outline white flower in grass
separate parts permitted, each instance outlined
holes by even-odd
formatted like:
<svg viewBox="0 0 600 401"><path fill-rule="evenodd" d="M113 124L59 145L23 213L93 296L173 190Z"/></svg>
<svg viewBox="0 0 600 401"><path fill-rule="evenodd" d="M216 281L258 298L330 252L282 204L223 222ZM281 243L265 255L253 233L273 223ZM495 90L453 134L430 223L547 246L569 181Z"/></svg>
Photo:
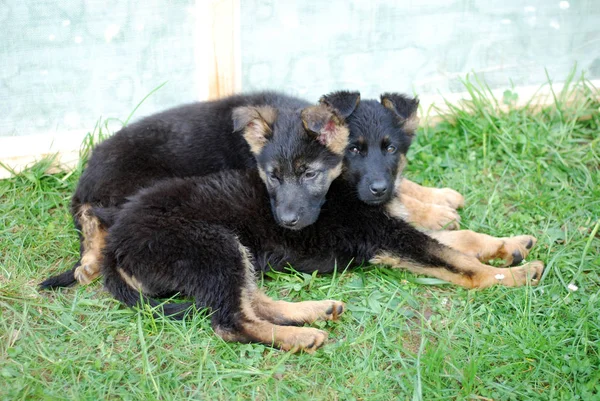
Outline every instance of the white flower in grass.
<svg viewBox="0 0 600 401"><path fill-rule="evenodd" d="M503 274L496 274L495 277L495 279L499 280L503 280L505 277L505 275Z"/></svg>
<svg viewBox="0 0 600 401"><path fill-rule="evenodd" d="M574 292L578 290L578 286L573 283L569 283L567 287L570 291Z"/></svg>

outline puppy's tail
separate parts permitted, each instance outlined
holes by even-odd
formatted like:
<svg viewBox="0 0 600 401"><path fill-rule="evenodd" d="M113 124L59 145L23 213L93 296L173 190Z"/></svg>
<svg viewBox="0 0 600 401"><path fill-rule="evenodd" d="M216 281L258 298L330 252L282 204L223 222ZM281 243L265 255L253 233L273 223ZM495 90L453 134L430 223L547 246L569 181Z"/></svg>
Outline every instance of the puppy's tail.
<svg viewBox="0 0 600 401"><path fill-rule="evenodd" d="M105 280L105 288L119 301L130 307L138 306L144 303L148 304L156 311L161 312L153 314L157 317L162 315L179 320L183 319L189 312L193 311L191 302L181 303L162 303L143 295L141 292L131 287L124 279L114 266L109 268L104 268L103 272Z"/></svg>
<svg viewBox="0 0 600 401"><path fill-rule="evenodd" d="M41 290L54 289L66 287L70 287L76 283L75 274L75 270L79 265L78 261L73 268L57 275L50 277L38 285Z"/></svg>

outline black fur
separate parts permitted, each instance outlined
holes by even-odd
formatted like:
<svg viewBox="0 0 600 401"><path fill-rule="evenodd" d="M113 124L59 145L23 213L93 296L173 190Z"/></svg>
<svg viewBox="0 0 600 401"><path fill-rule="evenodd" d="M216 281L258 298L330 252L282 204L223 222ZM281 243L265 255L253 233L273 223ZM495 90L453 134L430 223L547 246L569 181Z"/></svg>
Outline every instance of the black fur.
<svg viewBox="0 0 600 401"><path fill-rule="evenodd" d="M387 216L384 205L370 206L356 198L354 185L340 177L332 183L318 221L300 230L289 230L276 223L270 210L270 195L257 170L226 171L203 177L169 179L142 190L123 206L109 232L102 267L106 288L119 300L130 306L138 303L140 294L127 284L121 273L140 281L146 301L158 305L151 297L174 292L193 298L199 308L209 307L213 310L212 323L216 329L232 332L243 332L242 291L248 287L248 269L244 262L251 261L254 270L283 269L289 264L303 272L331 272L337 262L340 266L365 264L379 253L386 251L420 265L454 269L452 265L435 255L443 246L404 222ZM258 167L278 161L293 160L308 163L325 158L330 152L316 141L308 143L305 136L292 130L276 132L258 158ZM366 105L365 114L370 119L373 105ZM292 167L287 173L302 176L302 172ZM250 253L251 257L246 259L240 244ZM112 215L112 210L107 213L97 210L98 215ZM399 143L407 143L407 139L398 138ZM177 318L184 312L178 310Z"/></svg>
<svg viewBox="0 0 600 401"><path fill-rule="evenodd" d="M398 169L401 165L400 160L401 155L405 155L411 143L412 137L405 132L403 122L398 119L395 113L383 107L379 102L372 100L367 100L359 103L355 110L346 120L350 129L350 139L345 158L345 168L344 176L345 180L355 186L359 200L375 205L387 202L394 196L394 184L398 174ZM411 109L411 113L416 112L416 108ZM414 103L418 104L416 98Z"/></svg>
<svg viewBox="0 0 600 401"><path fill-rule="evenodd" d="M59 275L52 276L45 280L39 285L41 289L55 289L73 286L76 282L74 275L77 268L81 262L77 261L74 266L74 267L69 270L63 272L58 274Z"/></svg>
<svg viewBox="0 0 600 401"><path fill-rule="evenodd" d="M232 96L216 101L188 104L146 117L125 127L104 141L95 148L79 181L71 202L71 211L76 229L81 230L79 210L85 203L98 207L120 207L127 199L138 191L166 178L205 175L224 170L255 168L256 162L248 145L238 130L234 130L232 112L236 107L252 105L257 106L263 105L286 109L300 109L309 105L306 101L273 92L263 92L254 94ZM73 269L47 279L40 284L41 290L70 286L76 283L73 273L81 261L77 261ZM83 253L83 239L80 231L80 260Z"/></svg>
<svg viewBox="0 0 600 401"><path fill-rule="evenodd" d="M234 96L217 101L190 104L145 118L124 128L95 148L73 196L71 208L76 227L80 228L78 211L84 203L99 207L119 207L138 190L166 178L204 175L228 169L248 169L256 166L256 162L240 132L243 122L237 121L235 128L231 118L233 109L240 106L272 106L278 109L297 110L308 105L306 101L271 92ZM356 187L356 195L366 203L381 204L393 197L393 184L397 174L399 155L407 150L411 138L403 130L402 123L394 113L373 100L360 102L359 92L340 91L324 96L320 101L337 109L348 122L350 129L350 145L346 151L343 177ZM296 191L279 191L285 199L271 198L271 205L277 219L281 214L293 221L293 215L287 208L300 198ZM298 151L283 143L279 150L272 149L272 154L264 153L259 158L269 176L279 179L270 162L276 159L290 160L290 153ZM40 284L40 288L53 288L75 284L75 277L67 273L48 279ZM325 193L321 190L310 206L310 217L296 228L310 223L318 214ZM279 118L274 129L288 129ZM416 109L399 105L405 114ZM394 146L397 150L387 153L388 146Z"/></svg>
<svg viewBox="0 0 600 401"><path fill-rule="evenodd" d="M349 117L354 111L360 102L360 93L352 91L338 91L321 97L320 103L326 104L339 111L339 112L343 118Z"/></svg>
<svg viewBox="0 0 600 401"><path fill-rule="evenodd" d="M228 169L248 169L256 166L248 145L239 132L233 132L232 112L235 107L251 105L265 105L286 109L300 109L308 106L309 102L272 92L264 92L250 95L231 96L217 101L193 103L150 116L127 126L97 146L93 151L87 166L81 177L72 200L72 207L74 216L80 206L87 203L104 207L119 206L139 190L165 178L205 175Z"/></svg>
<svg viewBox="0 0 600 401"><path fill-rule="evenodd" d="M381 103L383 103L387 100L389 100L392 107L393 105L393 110L399 119L403 121L408 119L416 113L418 106L419 102L416 98L412 98L404 94L394 93L385 93L380 96Z"/></svg>

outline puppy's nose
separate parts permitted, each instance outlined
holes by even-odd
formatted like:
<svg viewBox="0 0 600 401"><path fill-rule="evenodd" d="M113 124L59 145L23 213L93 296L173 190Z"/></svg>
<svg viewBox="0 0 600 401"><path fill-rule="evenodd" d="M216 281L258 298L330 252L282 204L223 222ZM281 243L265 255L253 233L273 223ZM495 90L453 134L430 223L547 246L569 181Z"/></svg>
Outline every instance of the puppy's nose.
<svg viewBox="0 0 600 401"><path fill-rule="evenodd" d="M384 195L387 191L387 184L385 181L381 180L379 181L374 181L369 187L370 190L372 194L378 197L380 197Z"/></svg>
<svg viewBox="0 0 600 401"><path fill-rule="evenodd" d="M299 220L299 216L297 213L293 212L287 212L285 213L280 215L280 219L281 223L285 226L291 227L295 226L298 222Z"/></svg>

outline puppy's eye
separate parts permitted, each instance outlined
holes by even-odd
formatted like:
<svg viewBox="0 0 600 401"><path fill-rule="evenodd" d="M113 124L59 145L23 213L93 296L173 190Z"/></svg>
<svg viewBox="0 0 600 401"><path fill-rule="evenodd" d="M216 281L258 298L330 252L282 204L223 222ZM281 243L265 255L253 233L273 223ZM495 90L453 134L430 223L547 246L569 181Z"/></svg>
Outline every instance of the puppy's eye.
<svg viewBox="0 0 600 401"><path fill-rule="evenodd" d="M360 149L356 146L352 145L354 146L350 146L348 149L349 152L354 154L358 154L360 151Z"/></svg>
<svg viewBox="0 0 600 401"><path fill-rule="evenodd" d="M275 171L271 171L269 174L269 179L273 180L274 181L279 181L279 177L278 177L276 172Z"/></svg>
<svg viewBox="0 0 600 401"><path fill-rule="evenodd" d="M318 174L318 172L317 171L309 170L304 173L304 177L307 179L311 179L316 177Z"/></svg>
<svg viewBox="0 0 600 401"><path fill-rule="evenodd" d="M395 153L397 149L395 146L391 145L389 145L386 149L387 152L390 153Z"/></svg>

